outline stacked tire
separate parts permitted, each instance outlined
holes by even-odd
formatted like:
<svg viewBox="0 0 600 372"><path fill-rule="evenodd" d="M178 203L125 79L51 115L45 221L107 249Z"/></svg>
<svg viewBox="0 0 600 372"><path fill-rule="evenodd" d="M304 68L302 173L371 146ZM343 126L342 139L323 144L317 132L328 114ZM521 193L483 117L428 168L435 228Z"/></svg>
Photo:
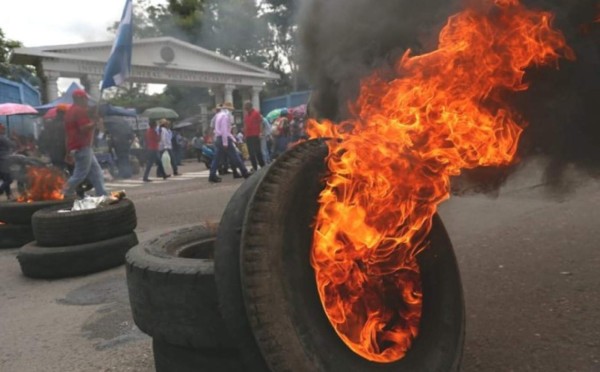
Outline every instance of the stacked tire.
<svg viewBox="0 0 600 372"><path fill-rule="evenodd" d="M59 200L57 201L43 201L27 203L11 201L0 204L0 249L13 248L18 248L34 240L32 228L32 217L34 213L41 209L72 204L72 200Z"/></svg>
<svg viewBox="0 0 600 372"><path fill-rule="evenodd" d="M129 199L124 199L114 204L89 210L77 211L65 211L65 206L57 206L39 210L32 215L32 229L35 240L23 246L19 251L17 257L24 275L33 278L52 279L84 275L104 270L118 266L124 263L127 251L138 243L137 237L134 231L137 225L137 219L134 205Z"/></svg>
<svg viewBox="0 0 600 372"><path fill-rule="evenodd" d="M419 334L404 358L391 363L377 363L362 358L345 345L327 319L320 300L310 260L314 219L318 208L318 197L323 187L323 177L326 173L325 161L328 151L326 143L320 140L301 143L279 157L275 162L259 171L240 186L225 209L216 234L214 227L200 226L172 231L131 250L127 256L127 280L134 321L142 331L152 336L156 371L250 371L254 372L281 371L458 371L463 348L465 323L462 286L451 243L439 217L435 216L427 241L428 247L418 256L424 301Z"/></svg>
<svg viewBox="0 0 600 372"><path fill-rule="evenodd" d="M239 352L228 332L219 311L214 276L214 249L216 233L216 227L207 225L199 225L171 231L136 247L129 251L126 258L127 279L130 302L134 321L141 330L152 337L156 372L181 371L244 371L239 356Z"/></svg>

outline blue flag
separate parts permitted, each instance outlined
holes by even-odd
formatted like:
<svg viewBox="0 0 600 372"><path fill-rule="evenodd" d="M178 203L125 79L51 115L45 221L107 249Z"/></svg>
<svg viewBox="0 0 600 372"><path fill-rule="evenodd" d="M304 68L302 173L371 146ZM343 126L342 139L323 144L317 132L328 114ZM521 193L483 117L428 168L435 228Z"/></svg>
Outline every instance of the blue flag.
<svg viewBox="0 0 600 372"><path fill-rule="evenodd" d="M132 26L133 17L132 8L132 0L126 0L124 11L117 31L116 38L111 51L109 58L105 67L101 90L114 86L120 85L127 79L130 74L131 68L132 46L133 27Z"/></svg>

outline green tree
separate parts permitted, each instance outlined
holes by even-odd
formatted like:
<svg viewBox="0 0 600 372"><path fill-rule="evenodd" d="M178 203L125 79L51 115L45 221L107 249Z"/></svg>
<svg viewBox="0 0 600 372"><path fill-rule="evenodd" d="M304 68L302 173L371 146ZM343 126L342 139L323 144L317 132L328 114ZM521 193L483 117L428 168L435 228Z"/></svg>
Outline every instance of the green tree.
<svg viewBox="0 0 600 372"><path fill-rule="evenodd" d="M307 89L306 83L299 75L299 69L297 61L297 32L296 13L298 10L298 4L297 0L261 0L261 6L262 18L268 23L271 37L270 42L271 48L267 51L268 59L268 68L273 71L279 73L282 78L278 81L270 83L268 87L271 94L284 94L292 90Z"/></svg>
<svg viewBox="0 0 600 372"><path fill-rule="evenodd" d="M149 2L149 0L134 0L133 13L133 34L135 39L158 37L166 35L165 31L168 27L172 17L164 5L154 5ZM119 21L115 21L108 29L111 33L116 33L119 25Z"/></svg>
<svg viewBox="0 0 600 372"><path fill-rule="evenodd" d="M146 84L132 83L129 82L117 88L117 90L109 100L113 105L121 106L130 108L134 108L140 113L148 108L160 106L161 107L173 107L174 101L169 95L163 94L156 94L152 95L148 94L147 88Z"/></svg>
<svg viewBox="0 0 600 372"><path fill-rule="evenodd" d="M302 84L298 77L298 68L296 62L296 47L295 36L296 32L295 13L297 9L296 0L263 0L258 3L254 0L170 0L164 5L153 5L147 0L134 0L134 37L139 38L166 36L173 36L232 58L271 70L280 74L281 79L268 85L265 94L269 96L284 94L294 89L302 88ZM199 100L206 97L205 92L182 87L171 86L166 89L164 94L173 97L178 106L183 106L182 102L190 101L190 105L195 109ZM126 94L130 98L138 93L120 91L117 95ZM117 22L111 29L115 31L118 26ZM145 86L140 85L140 89L145 90Z"/></svg>
<svg viewBox="0 0 600 372"><path fill-rule="evenodd" d="M35 86L39 86L40 81L36 75L35 67L31 66L24 66L11 64L10 59L14 49L24 46L20 41L18 41L7 39L2 29L0 27L0 76L12 80L17 81L24 80Z"/></svg>
<svg viewBox="0 0 600 372"><path fill-rule="evenodd" d="M210 0L206 2L205 25L203 29L202 46L232 58L266 68L268 63L266 53L269 46L269 31L267 23L259 16L259 8L253 0Z"/></svg>

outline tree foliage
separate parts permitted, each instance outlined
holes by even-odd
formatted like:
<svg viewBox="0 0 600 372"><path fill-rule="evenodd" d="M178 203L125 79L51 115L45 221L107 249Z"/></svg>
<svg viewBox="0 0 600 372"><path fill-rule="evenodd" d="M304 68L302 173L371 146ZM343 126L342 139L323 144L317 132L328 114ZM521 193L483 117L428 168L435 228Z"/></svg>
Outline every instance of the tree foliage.
<svg viewBox="0 0 600 372"><path fill-rule="evenodd" d="M166 4L156 5L147 0L134 0L134 38L169 36L175 37L235 59L268 69L279 74L282 79L269 83L265 93L270 96L288 93L292 90L304 88L298 77L298 67L296 61L296 29L295 14L297 10L297 0L263 0L258 3L254 0L169 0ZM163 103L169 103L172 98L171 107L187 102L195 108L203 97L203 90L171 86L165 90ZM143 101L151 101L145 93L145 85L139 84L126 90L120 90L117 96L121 103L134 102L134 96ZM111 29L115 31L118 26L117 22Z"/></svg>
<svg viewBox="0 0 600 372"><path fill-rule="evenodd" d="M31 66L24 66L11 64L10 60L12 53L15 49L23 46L23 44L19 41L7 39L2 29L0 27L0 77L6 78L11 80L18 81L22 79L35 86L39 86L39 80L35 73L35 68Z"/></svg>

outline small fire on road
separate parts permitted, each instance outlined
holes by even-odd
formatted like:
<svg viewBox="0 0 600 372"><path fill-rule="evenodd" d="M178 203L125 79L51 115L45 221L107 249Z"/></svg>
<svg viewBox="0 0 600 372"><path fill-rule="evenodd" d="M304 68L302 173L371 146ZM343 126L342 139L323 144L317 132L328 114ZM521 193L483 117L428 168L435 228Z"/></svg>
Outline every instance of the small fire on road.
<svg viewBox="0 0 600 372"><path fill-rule="evenodd" d="M63 200L64 196L62 190L65 183L65 178L59 170L50 168L34 167L29 167L27 171L28 181L28 189L16 200L19 202L29 203L38 201L55 200Z"/></svg>
<svg viewBox="0 0 600 372"><path fill-rule="evenodd" d="M417 254L426 248L426 241L438 204L449 198L450 177L459 175L462 170L485 166L504 166L513 162L525 121L506 103L508 93L529 89L524 77L526 68L547 65L558 67L558 58L575 59L574 53L567 45L562 33L552 28L553 15L548 12L527 9L517 0L488 1L487 9L468 9L451 17L439 35L438 49L420 56L412 56L409 51L396 63L393 77L388 72L376 71L363 81L358 99L351 107L353 118L341 123L326 121L309 123L309 136L336 138L340 141L328 141L329 152L327 163L330 172L319 200L320 206L316 219L311 259L323 308L340 338L355 352L371 362L389 363L403 358L419 331L423 300Z"/></svg>

